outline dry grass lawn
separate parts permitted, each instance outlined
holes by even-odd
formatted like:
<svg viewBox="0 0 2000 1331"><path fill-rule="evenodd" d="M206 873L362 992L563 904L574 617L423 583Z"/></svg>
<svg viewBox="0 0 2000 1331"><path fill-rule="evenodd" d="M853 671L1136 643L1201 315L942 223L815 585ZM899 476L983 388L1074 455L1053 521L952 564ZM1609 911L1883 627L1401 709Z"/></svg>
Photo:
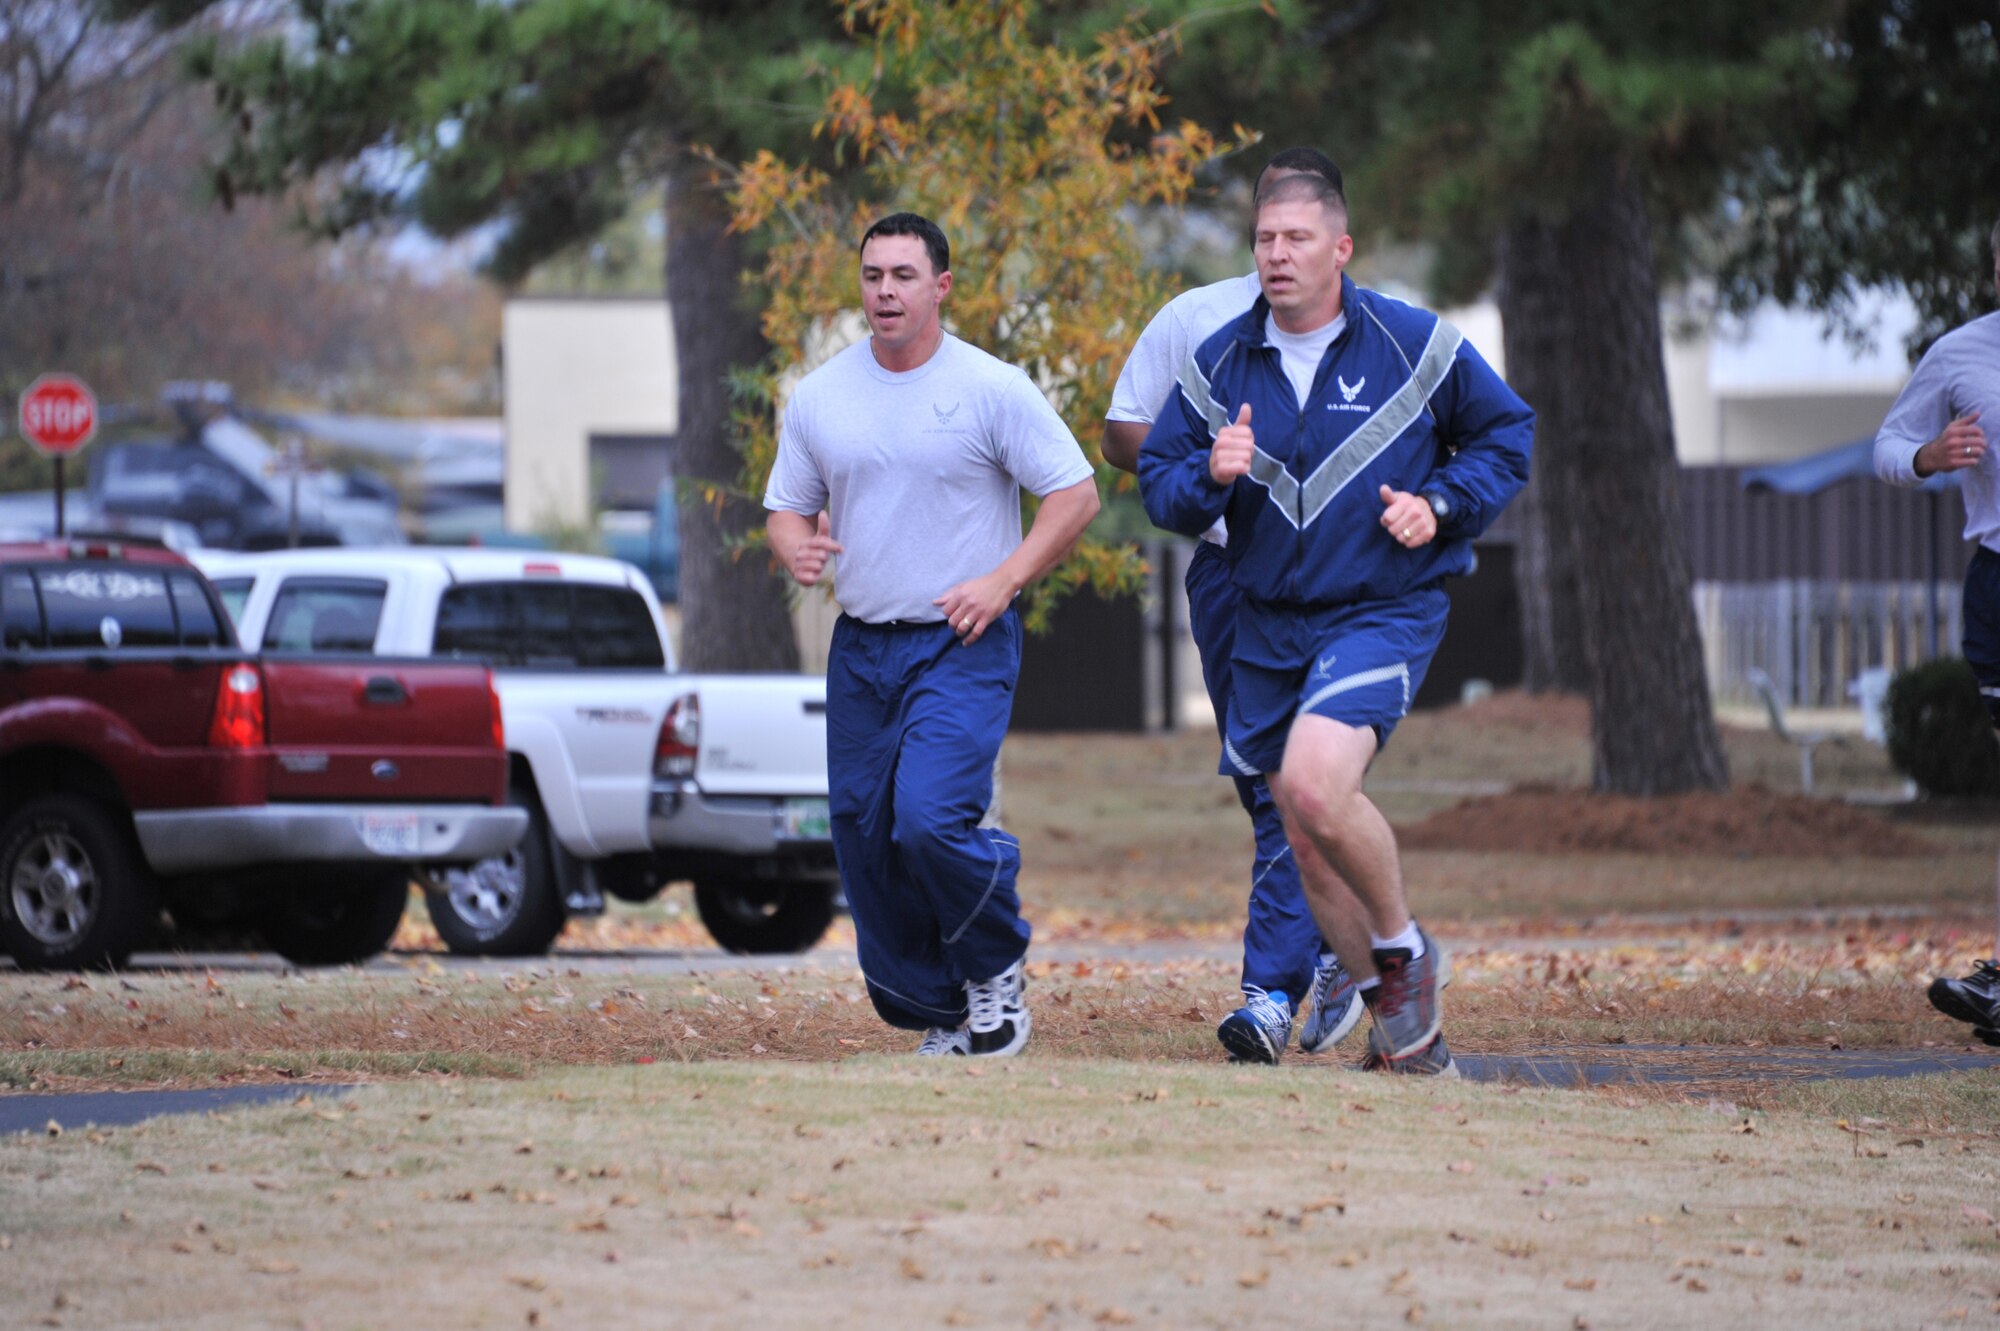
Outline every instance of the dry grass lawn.
<svg viewBox="0 0 2000 1331"><path fill-rule="evenodd" d="M1274 1327L1329 1324L1512 1327L1740 1326L1943 1327L1994 1320L1999 1247L1990 1213L2000 1152L1991 1079L1899 1084L1867 1122L1813 1093L1774 1111L1395 1080L1310 1067L1258 1070L1063 1059L1039 1053L1001 1065L866 1058L827 1067L729 1062L565 1069L524 1082L408 1081L243 1113L0 1143L0 1303L21 1325L355 1327Z"/></svg>
<svg viewBox="0 0 2000 1331"><path fill-rule="evenodd" d="M1783 1325L1953 1327L2000 1318L2000 1077L1994 1070L1895 1082L1680 1086L1643 1091L1563 1092L1388 1079L1350 1071L1354 1049L1262 1070L1222 1065L1212 1027L1237 1000L1228 942L1240 928L1250 837L1206 735L1166 739L1018 736L1007 747L1007 815L1027 848L1022 893L1045 941L1188 940L1181 959L1033 962L1034 1045L1015 1062L918 1064L870 1012L852 968L808 955L756 971L693 975L619 973L553 958L503 975L410 955L400 973L163 973L78 977L0 974L0 1091L294 1082L291 1106L0 1140L0 1324L81 1327L1154 1327ZM1921 984L1988 951L1996 831L1990 818L1899 818L1924 854L1771 857L1746 844L1684 854L1411 852L1413 904L1455 950L1447 1029L1460 1052L1685 1042L1698 1048L1963 1046L1965 1030L1930 1011ZM1409 826L1494 783L1576 785L1588 776L1582 712L1504 699L1408 719L1370 779L1385 812ZM571 929L565 948L706 947L679 894ZM1728 732L1737 778L1795 788L1796 755L1763 731ZM1894 788L1878 749L1823 752L1821 783L1834 791Z"/></svg>

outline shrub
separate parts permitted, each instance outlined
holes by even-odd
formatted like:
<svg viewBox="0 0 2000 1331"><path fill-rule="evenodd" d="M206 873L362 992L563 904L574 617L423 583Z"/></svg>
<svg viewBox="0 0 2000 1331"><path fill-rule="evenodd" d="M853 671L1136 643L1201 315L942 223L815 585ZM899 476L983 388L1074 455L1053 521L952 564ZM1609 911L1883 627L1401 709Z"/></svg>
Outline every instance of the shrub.
<svg viewBox="0 0 2000 1331"><path fill-rule="evenodd" d="M1886 698L1887 751L1893 765L1929 794L1943 796L2000 796L2000 746L1970 666L1963 658L1953 657L1927 662L1900 673L1891 681Z"/></svg>

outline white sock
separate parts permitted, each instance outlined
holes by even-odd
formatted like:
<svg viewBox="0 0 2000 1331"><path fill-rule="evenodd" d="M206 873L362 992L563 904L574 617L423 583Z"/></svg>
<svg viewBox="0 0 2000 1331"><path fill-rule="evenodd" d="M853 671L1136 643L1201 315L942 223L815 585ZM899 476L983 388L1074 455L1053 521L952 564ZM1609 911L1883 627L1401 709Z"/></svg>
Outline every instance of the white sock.
<svg viewBox="0 0 2000 1331"><path fill-rule="evenodd" d="M1380 984L1379 976L1372 976L1366 979L1358 981L1356 986L1358 991L1364 994L1378 988Z"/></svg>
<svg viewBox="0 0 2000 1331"><path fill-rule="evenodd" d="M1377 951L1400 949L1409 951L1413 960L1425 954L1425 948L1418 928L1413 919L1404 929L1392 938L1385 939L1371 934L1371 947Z"/></svg>

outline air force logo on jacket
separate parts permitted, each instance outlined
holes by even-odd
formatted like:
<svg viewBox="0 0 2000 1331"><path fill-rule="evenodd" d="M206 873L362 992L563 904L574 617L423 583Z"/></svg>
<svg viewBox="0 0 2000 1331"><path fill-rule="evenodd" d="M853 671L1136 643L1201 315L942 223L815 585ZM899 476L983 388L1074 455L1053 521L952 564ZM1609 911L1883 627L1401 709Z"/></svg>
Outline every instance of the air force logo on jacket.
<svg viewBox="0 0 2000 1331"><path fill-rule="evenodd" d="M1138 469L1144 506L1156 525L1195 536L1226 515L1234 580L1248 597L1314 605L1387 598L1470 569L1471 543L1527 481L1534 414L1449 323L1431 313L1358 286L1342 275L1343 330L1324 355L1303 411L1275 347L1264 338L1269 305L1260 297L1247 313L1221 328L1195 351L1142 447ZM1380 485L1407 492L1444 491L1453 507L1436 540L1413 551L1403 548L1380 527ZM1217 486L1207 468L1213 438L1248 402L1257 444L1249 474Z"/></svg>

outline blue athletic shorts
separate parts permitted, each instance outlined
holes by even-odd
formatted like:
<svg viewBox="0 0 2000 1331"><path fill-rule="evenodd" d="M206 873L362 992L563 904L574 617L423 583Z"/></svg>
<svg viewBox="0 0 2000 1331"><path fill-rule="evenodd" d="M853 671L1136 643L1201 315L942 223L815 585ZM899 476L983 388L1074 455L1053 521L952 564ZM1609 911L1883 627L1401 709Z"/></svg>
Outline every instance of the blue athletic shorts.
<svg viewBox="0 0 2000 1331"><path fill-rule="evenodd" d="M1374 728L1379 749L1405 713L1418 690L1445 630L1449 598L1435 585L1389 600L1320 607L1292 606L1246 599L1239 614L1233 659L1234 678L1221 770L1224 774L1253 775L1281 770L1291 722L1301 713L1317 714L1350 726Z"/></svg>

